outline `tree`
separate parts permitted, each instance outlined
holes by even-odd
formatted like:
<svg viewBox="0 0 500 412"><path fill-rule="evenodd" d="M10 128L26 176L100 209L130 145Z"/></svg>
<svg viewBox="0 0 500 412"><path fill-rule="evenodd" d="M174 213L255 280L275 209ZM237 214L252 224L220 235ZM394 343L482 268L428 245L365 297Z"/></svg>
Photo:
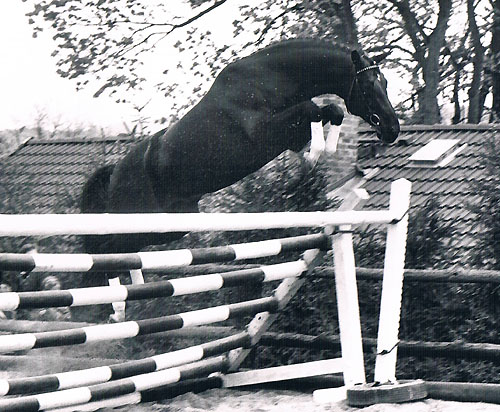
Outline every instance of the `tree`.
<svg viewBox="0 0 500 412"><path fill-rule="evenodd" d="M488 66L485 40L492 20L482 2L469 0L264 0L239 6L226 0L173 0L166 6L141 0L100 0L44 2L40 0L28 0L33 2L33 10L29 15L35 35L49 24L58 46L53 55L58 57L59 75L75 80L78 88L96 88L95 96L108 92L119 101L135 100L135 105L142 106L136 95L143 89L147 90L145 101L149 101L153 86L164 97L160 104L168 108L158 122L167 123L176 119L195 103L208 88L213 78L223 67L236 58L283 38L319 36L357 47L362 44L365 50L377 53L392 52L386 63L399 71L402 77L409 77L411 86L409 97L399 106L413 123L436 123L441 121L441 104L451 96L455 107L454 123L462 122L467 116L469 122L476 122L482 117L485 98L492 84L495 96L495 74L486 77L484 68ZM206 18L225 10L232 20L232 40L222 40L214 34L216 22L211 24ZM468 115L463 115L464 100L470 101ZM146 70L148 62L157 69L153 76ZM161 59L162 54L168 52L170 59ZM479 13L480 4L484 17Z"/></svg>
<svg viewBox="0 0 500 412"><path fill-rule="evenodd" d="M473 55L472 60L473 69L472 78L468 93L469 100L468 115L468 123L479 123L481 119L488 87L484 83L484 71L486 48L482 43L481 39L483 36L478 25L476 18L476 13L475 9L477 5L473 0L467 0L467 14Z"/></svg>
<svg viewBox="0 0 500 412"><path fill-rule="evenodd" d="M493 18L492 31L492 38L490 48L490 52L492 57L491 66L491 77L493 100L492 107L491 122L500 122L500 0L492 0L492 6L493 8L492 12Z"/></svg>
<svg viewBox="0 0 500 412"><path fill-rule="evenodd" d="M166 106L171 108L160 122L164 123L173 120L194 103L208 87L215 74L236 57L250 53L281 38L318 35L357 45L357 34L350 0L325 0L279 1L263 0L250 6L246 5L229 10L234 17L232 42L216 42L210 24L206 22L206 17L232 5L226 0L196 0L169 2L168 6L139 0L98 0L77 1L65 0L49 2L31 0L34 9L28 15L36 37L41 30L50 30L57 45L53 54L57 59L58 72L60 76L74 80L78 89L94 88L96 97L107 92L119 101L129 101L134 92L140 93L143 88L152 88L151 71L145 73L148 62L156 69L154 87L169 100ZM174 56L170 59L158 58L163 52ZM186 89L186 82L192 84L192 92ZM177 56L171 50L178 50Z"/></svg>
<svg viewBox="0 0 500 412"><path fill-rule="evenodd" d="M452 0L438 0L432 1L412 0L387 0L382 3L384 11L379 14L380 18L370 40L382 50L394 51L393 63L404 66L411 77L412 91L411 107L415 110L411 120L416 123L438 123L441 119L438 97L442 71L440 58L446 42L446 34L449 24L452 8ZM379 7L379 2L370 2L371 14Z"/></svg>
<svg viewBox="0 0 500 412"><path fill-rule="evenodd" d="M486 2L478 0L448 0L444 1L398 0L387 0L382 2L370 2L373 9L381 9L379 21L369 39L372 48L377 47L383 50L393 51L390 61L397 67L403 67L402 76L409 76L412 87L409 96L398 109L408 114L407 120L417 123L435 123L441 121L441 107L449 101L454 105L453 123L467 122L476 123L484 119L486 96L490 93L496 94L491 90L492 80L489 74L491 57L487 54L489 33L494 27L491 7ZM366 41L366 30L360 30L362 38Z"/></svg>
<svg viewBox="0 0 500 412"><path fill-rule="evenodd" d="M440 72L439 58L445 43L445 35L451 14L452 0L438 0L438 5L439 9L437 17L437 21L432 31L427 33L424 25L418 22L416 14L410 8L409 0L400 1L394 0L389 0L398 11L403 20L405 29L409 37L414 48L413 57L421 68L424 85L418 92L418 110L416 116L419 123L438 123L441 119L437 96L439 88Z"/></svg>
<svg viewBox="0 0 500 412"><path fill-rule="evenodd" d="M481 229L475 232L475 246L473 252L473 263L479 267L499 270L500 268L500 162L499 144L497 139L492 139L484 142L484 150L482 151L480 163L484 166L483 179L477 181L472 185L471 190L478 195L474 202L469 207L475 218L472 224Z"/></svg>

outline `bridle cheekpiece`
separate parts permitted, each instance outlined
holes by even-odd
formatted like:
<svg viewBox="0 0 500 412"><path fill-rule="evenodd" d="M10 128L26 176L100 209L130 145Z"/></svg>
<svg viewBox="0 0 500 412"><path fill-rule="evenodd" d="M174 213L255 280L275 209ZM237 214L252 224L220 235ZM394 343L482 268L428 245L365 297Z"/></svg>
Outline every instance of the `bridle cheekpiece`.
<svg viewBox="0 0 500 412"><path fill-rule="evenodd" d="M377 65L370 65L372 66L368 66L356 72L356 76L366 71L373 70L380 70L379 66Z"/></svg>
<svg viewBox="0 0 500 412"><path fill-rule="evenodd" d="M363 96L363 100L365 104L368 109L370 123L375 126L378 126L380 123L380 118L371 108L369 103L368 103L366 94L364 90L357 84ZM354 86L358 79L358 75L367 71L374 70L380 70L379 65L371 65L357 71L356 72L351 85L348 98L348 102L350 102L352 93Z"/></svg>

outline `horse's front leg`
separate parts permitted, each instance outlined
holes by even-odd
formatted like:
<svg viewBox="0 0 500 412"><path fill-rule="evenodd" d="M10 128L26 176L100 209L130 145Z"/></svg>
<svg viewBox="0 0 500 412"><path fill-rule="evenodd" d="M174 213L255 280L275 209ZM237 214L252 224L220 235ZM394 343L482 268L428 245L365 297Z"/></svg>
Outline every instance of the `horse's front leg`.
<svg viewBox="0 0 500 412"><path fill-rule="evenodd" d="M333 125L341 125L344 114L342 108L335 104L320 107L310 100L307 100L273 114L271 118L257 125L253 132L257 138L263 135L269 137L276 143L282 145L285 149L289 149L298 152L311 140L311 123L321 122L325 124L329 122Z"/></svg>
<svg viewBox="0 0 500 412"><path fill-rule="evenodd" d="M321 118L323 125L330 122L332 126L334 125L338 126L341 125L344 117L344 112L342 108L338 105L332 102L331 104L321 107Z"/></svg>
<svg viewBox="0 0 500 412"><path fill-rule="evenodd" d="M332 104L325 106L321 108L321 114L322 122L315 122L311 123L311 142L309 151L304 154L305 159L308 161L310 166L314 167L322 154L325 150L332 151L327 149L327 143L325 140L323 127L329 122L331 125L328 134L327 140L332 141L332 134L338 137L339 131L339 127L343 120L344 114L342 108L336 104L332 103Z"/></svg>
<svg viewBox="0 0 500 412"><path fill-rule="evenodd" d="M112 305L113 312L109 316L109 320L113 323L124 322L126 317L126 303L123 301L119 301L117 302L113 302ZM108 277L109 286L116 287L121 286L120 279L117 275L116 277Z"/></svg>

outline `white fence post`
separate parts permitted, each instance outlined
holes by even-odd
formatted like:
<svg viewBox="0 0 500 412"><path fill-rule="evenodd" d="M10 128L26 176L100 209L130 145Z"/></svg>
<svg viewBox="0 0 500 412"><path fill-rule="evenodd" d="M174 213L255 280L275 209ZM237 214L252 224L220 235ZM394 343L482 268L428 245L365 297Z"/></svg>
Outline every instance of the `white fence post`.
<svg viewBox="0 0 500 412"><path fill-rule="evenodd" d="M349 387L366 382L359 310L355 262L352 240L352 225L340 225L338 229L340 233L334 234L332 238L338 317L340 333L343 377L345 386L339 388L318 389L312 393L316 403L330 403L346 399L346 392ZM353 190L344 200L338 211L352 211L361 201L367 199L368 195L364 190ZM331 225L325 228L325 233L333 233L334 229Z"/></svg>
<svg viewBox="0 0 500 412"><path fill-rule="evenodd" d="M345 387L366 383L364 364L357 286L355 260L352 239L352 227L348 225L340 225L338 234L332 237L338 314L342 356L344 367L343 372ZM368 196L364 191L354 190L347 196L338 210L343 211L352 211L362 200L366 200Z"/></svg>
<svg viewBox="0 0 500 412"><path fill-rule="evenodd" d="M409 208L410 202L411 183L405 179L399 179L391 184L390 204L389 208L397 217L394 223L388 225L384 266L379 325L376 362L374 380L379 383L396 382L396 371L397 351L403 283Z"/></svg>
<svg viewBox="0 0 500 412"><path fill-rule="evenodd" d="M344 367L343 373L345 386L350 387L356 384L366 383L364 363L357 288L355 262L352 241L352 233L349 231L333 236L333 243L335 274L336 290L340 335L342 356ZM345 229L350 230L350 226L338 228L341 230Z"/></svg>

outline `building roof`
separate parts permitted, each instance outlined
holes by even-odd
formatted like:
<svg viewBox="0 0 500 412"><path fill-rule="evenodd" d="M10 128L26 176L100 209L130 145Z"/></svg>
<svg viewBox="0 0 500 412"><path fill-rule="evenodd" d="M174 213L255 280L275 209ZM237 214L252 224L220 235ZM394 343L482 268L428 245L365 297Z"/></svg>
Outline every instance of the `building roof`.
<svg viewBox="0 0 500 412"><path fill-rule="evenodd" d="M484 149L484 143L494 138L500 131L500 126L486 125L462 125L452 126L435 125L431 126L403 126L397 143L391 146L385 146L377 141L372 130L361 130L358 155L361 168L373 173L364 187L371 197L363 207L370 208L388 208L391 181L401 178L405 178L412 182L411 209L415 209L425 204L431 197L435 197L441 207L441 217L445 225L453 225L456 232L453 241L455 247L470 248L474 242L471 234L479 229L473 222L474 217L467 205L477 200L472 184L485 177L481 154ZM411 156L436 139L451 140L459 140L455 145L449 145L449 151L432 160L432 153L428 158L420 159L420 156L414 156L412 161Z"/></svg>
<svg viewBox="0 0 500 412"><path fill-rule="evenodd" d="M75 212L77 209L82 186L95 169L106 163L114 163L126 153L131 144L138 141L126 136L107 139L84 139L72 140L68 139L44 140L29 139L12 153L0 160L0 196L3 213L60 213Z"/></svg>
<svg viewBox="0 0 500 412"><path fill-rule="evenodd" d="M480 154L485 142L493 138L500 130L499 126L468 125L450 126L435 125L431 126L403 126L397 143L390 146L381 144L370 129L361 129L358 154L360 167L368 173L369 179L364 186L371 196L364 208L387 208L391 181L404 177L413 183L411 205L413 210L425 204L434 195L441 206L441 215L445 224L454 223L458 238L457 247L470 247L473 241L469 234L478 229L473 223L473 215L466 205L476 199L470 184L485 176ZM0 160L0 205L3 213L58 213L77 212L79 199L83 184L96 168L107 163L116 163L138 140L125 136L106 139L54 140L42 140L30 139L9 155ZM449 150L432 161L425 158L411 161L410 157L430 142L437 139L458 140Z"/></svg>

